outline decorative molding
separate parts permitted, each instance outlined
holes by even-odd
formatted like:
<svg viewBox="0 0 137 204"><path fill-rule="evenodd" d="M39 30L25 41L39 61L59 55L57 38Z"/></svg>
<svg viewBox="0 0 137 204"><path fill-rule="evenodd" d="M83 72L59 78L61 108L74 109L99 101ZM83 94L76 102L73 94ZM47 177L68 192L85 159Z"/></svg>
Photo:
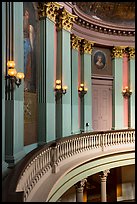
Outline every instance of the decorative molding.
<svg viewBox="0 0 137 204"><path fill-rule="evenodd" d="M81 26L90 30L92 30L100 33L112 35L119 36L127 36L132 37L130 36L135 36L135 28L128 28L123 26L119 26L119 27L114 24L112 24L105 22L100 22L99 20L93 19L88 17L88 15L83 14L77 6L78 5L74 5L72 11L73 9L73 13L78 16L76 19L76 24L80 25Z"/></svg>
<svg viewBox="0 0 137 204"><path fill-rule="evenodd" d="M126 48L128 47L126 46L117 46L119 47L114 47L112 50L112 58L122 58L123 57L123 53L124 53Z"/></svg>

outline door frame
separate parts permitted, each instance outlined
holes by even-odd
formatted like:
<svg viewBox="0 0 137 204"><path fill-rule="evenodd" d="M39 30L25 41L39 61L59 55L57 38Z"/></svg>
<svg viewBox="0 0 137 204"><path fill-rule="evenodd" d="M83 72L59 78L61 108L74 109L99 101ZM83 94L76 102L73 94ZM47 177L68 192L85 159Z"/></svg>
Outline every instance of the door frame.
<svg viewBox="0 0 137 204"><path fill-rule="evenodd" d="M110 85L110 89L113 91L113 77L111 76L93 76L91 77L92 81L91 88L92 86L92 91L93 93L93 89L94 85L101 85L104 86L102 85L107 86L109 87ZM112 125L113 111L112 113L113 109L112 108L113 102L113 98L111 98L111 111L112 109L110 117L111 121L111 127ZM92 100L92 111L94 107L93 106L93 97ZM92 116L92 122L93 120L93 115ZM113 97L113 92L112 94ZM91 112L93 113L93 111Z"/></svg>

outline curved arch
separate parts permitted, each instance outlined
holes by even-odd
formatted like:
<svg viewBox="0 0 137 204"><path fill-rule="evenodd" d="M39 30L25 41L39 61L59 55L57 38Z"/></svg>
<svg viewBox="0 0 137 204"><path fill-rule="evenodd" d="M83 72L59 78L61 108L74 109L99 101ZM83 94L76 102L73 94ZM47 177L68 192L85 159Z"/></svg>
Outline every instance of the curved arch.
<svg viewBox="0 0 137 204"><path fill-rule="evenodd" d="M106 169L110 169L118 167L123 166L134 164L135 164L135 153L133 152L129 152L131 153L124 153L116 155L112 155L105 158L97 159L95 161L91 161L82 165L83 166L78 166L77 168L73 169L69 172L62 178L59 181L56 185L57 186L53 187L46 201L47 202L55 202L72 186L80 180L85 178L89 176L97 173Z"/></svg>

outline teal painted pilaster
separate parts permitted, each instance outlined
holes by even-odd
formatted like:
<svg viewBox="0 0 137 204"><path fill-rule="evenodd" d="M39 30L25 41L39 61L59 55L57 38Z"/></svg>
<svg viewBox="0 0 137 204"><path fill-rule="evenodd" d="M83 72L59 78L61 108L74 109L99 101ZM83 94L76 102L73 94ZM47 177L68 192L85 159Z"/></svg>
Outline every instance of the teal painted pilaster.
<svg viewBox="0 0 137 204"><path fill-rule="evenodd" d="M2 20L3 18L2 23L2 34L3 32L2 37L2 174L5 171L8 165L5 161L5 73L4 75L6 68L6 34L5 36L6 30L6 2L2 2Z"/></svg>
<svg viewBox="0 0 137 204"><path fill-rule="evenodd" d="M5 119L6 123L6 132L5 130L6 138L6 160L9 164L11 166L13 165L25 155L23 147L24 147L24 84L22 79L22 83L19 87L19 89L15 84L15 88L13 91L6 93L6 99L5 103L6 115ZM7 4L7 19L9 20L7 26L7 36L8 34L10 40L8 41L7 46L7 60L11 59L15 61L15 67L18 73L19 72L24 72L24 62L23 33L23 2L11 2ZM9 13L11 14L9 17Z"/></svg>
<svg viewBox="0 0 137 204"><path fill-rule="evenodd" d="M83 132L84 132L84 122L85 120L84 115L85 117L84 110L84 105L85 99L84 98L85 96L81 97L80 98L80 131ZM80 69L81 72L81 83L84 84L85 84L84 81L84 53L82 50L80 57L81 55L81 68L80 66L81 70Z"/></svg>
<svg viewBox="0 0 137 204"><path fill-rule="evenodd" d="M63 29L62 32L62 85L66 85L68 87L67 92L62 98L62 135L63 137L71 135L71 56L70 39L70 33L67 31Z"/></svg>
<svg viewBox="0 0 137 204"><path fill-rule="evenodd" d="M112 128L115 129L120 129L124 128L124 115L123 100L122 91L123 75L123 64L122 58L115 58L113 59L112 60L112 67L114 80L113 83L113 100L112 105L113 103L112 110Z"/></svg>
<svg viewBox="0 0 137 204"><path fill-rule="evenodd" d="M56 74L56 80L61 80L62 82L62 29L59 29L57 32L57 59ZM62 96L56 100L56 138L61 138L63 133L62 132Z"/></svg>
<svg viewBox="0 0 137 204"><path fill-rule="evenodd" d="M92 95L91 90L91 55L87 53L84 53L84 83L85 85L88 89L87 94L85 94L84 99L84 131L92 131L92 98L91 93ZM87 126L87 123L89 123L89 126Z"/></svg>
<svg viewBox="0 0 137 204"><path fill-rule="evenodd" d="M39 91L38 96L38 106L39 110L38 121L38 139L39 143L43 143L51 141L55 139L55 105L54 84L54 24L50 19L46 18L40 21L40 48L41 46L40 55L40 64L38 88Z"/></svg>
<svg viewBox="0 0 137 204"><path fill-rule="evenodd" d="M58 138L67 136L71 135L71 61L70 42L70 33L67 31L63 29L60 29L57 34L57 62L56 79L58 79L62 81L62 86L66 86L68 87L67 92L64 96L63 94L62 97L56 101L56 137Z"/></svg>
<svg viewBox="0 0 137 204"><path fill-rule="evenodd" d="M129 65L130 69L130 80L129 78L130 82L128 83L130 83L130 87L132 90L132 95L130 97L130 124L131 128L135 128L135 58L131 58L129 62L130 66Z"/></svg>
<svg viewBox="0 0 137 204"><path fill-rule="evenodd" d="M71 102L71 112L72 110L71 117L71 130L72 134L75 134L81 132L79 131L78 114L78 51L76 49L72 49L72 60L71 58L72 63L71 72L72 76L71 81L72 84L71 89L72 93Z"/></svg>

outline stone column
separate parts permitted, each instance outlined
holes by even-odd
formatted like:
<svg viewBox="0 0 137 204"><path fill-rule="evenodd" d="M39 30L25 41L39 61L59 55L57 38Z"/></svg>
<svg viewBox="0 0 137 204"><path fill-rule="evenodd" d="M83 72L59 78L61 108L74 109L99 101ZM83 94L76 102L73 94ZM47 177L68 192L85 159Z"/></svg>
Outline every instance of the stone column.
<svg viewBox="0 0 137 204"><path fill-rule="evenodd" d="M107 174L111 172L108 170L106 170L102 172L100 176L101 180L101 202L107 202L107 199L106 186Z"/></svg>
<svg viewBox="0 0 137 204"><path fill-rule="evenodd" d="M87 180L88 179L84 179L80 181L75 185L76 187L76 202L83 202L83 192L85 184L85 183Z"/></svg>

